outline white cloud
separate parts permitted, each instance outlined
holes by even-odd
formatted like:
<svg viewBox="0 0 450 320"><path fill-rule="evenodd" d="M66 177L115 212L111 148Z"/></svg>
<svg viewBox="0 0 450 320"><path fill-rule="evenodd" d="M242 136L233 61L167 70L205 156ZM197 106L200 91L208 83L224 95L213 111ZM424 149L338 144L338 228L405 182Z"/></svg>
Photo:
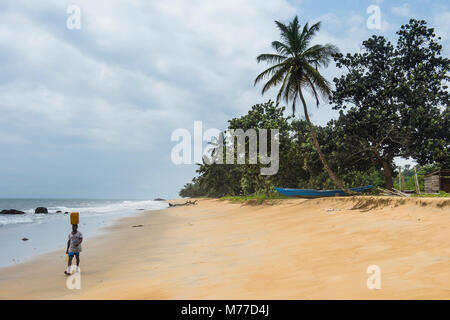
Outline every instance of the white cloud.
<svg viewBox="0 0 450 320"><path fill-rule="evenodd" d="M407 3L405 3L400 6L394 7L392 7L391 11L396 15L402 17L410 17L412 13L411 10L410 5Z"/></svg>
<svg viewBox="0 0 450 320"><path fill-rule="evenodd" d="M320 21L323 23L321 24L330 25L339 26L342 24L342 20L341 17L340 17L334 13L327 13L322 15L321 15L315 19L314 20L313 22Z"/></svg>
<svg viewBox="0 0 450 320"><path fill-rule="evenodd" d="M252 96L255 89L250 84L260 68L255 61L256 54L269 49L270 40L278 36L272 20L292 18L294 10L287 1L216 1L200 0L187 2L182 0L146 2L96 1L81 0L77 2L81 9L81 31L70 31L65 28L66 11L63 3L56 1L47 2L45 6L31 1L18 1L1 14L0 44L5 47L11 60L2 62L0 66L11 78L0 81L0 108L4 116L0 123L7 119L14 119L14 125L31 129L23 132L24 138L31 137L36 140L44 131L77 137L95 147L147 148L153 139L163 139L161 132L169 136L169 129L190 125L194 119L208 118L214 108L228 110L229 114L248 108L246 96ZM223 124L228 117L222 114L222 119L211 119L212 125ZM50 22L39 18L53 16L54 21ZM38 134L31 132L32 128L41 128Z"/></svg>
<svg viewBox="0 0 450 320"><path fill-rule="evenodd" d="M349 32L352 33L358 32L358 33L362 30L366 30L366 18L360 14L355 13L351 13L347 18L346 20L346 24L349 28Z"/></svg>
<svg viewBox="0 0 450 320"><path fill-rule="evenodd" d="M449 41L450 39L450 32L449 34L450 26L450 11L446 10L445 10L436 14L433 19L433 25L435 29L436 34L441 37L443 41ZM443 49L449 50L449 48L447 47Z"/></svg>
<svg viewBox="0 0 450 320"><path fill-rule="evenodd" d="M0 82L0 108L4 116L0 123L12 118L14 126L29 129L20 131L24 139L36 141L57 135L63 140L65 136L95 148L148 149L166 139L174 128L190 126L194 120L205 120L208 126L223 127L231 116L246 112L251 104L264 101L275 96L270 92L263 97L259 94L260 86L253 87L254 77L267 66L256 64L255 58L258 53L271 52L270 42L279 36L273 20L288 21L297 11L286 1L220 1L198 0L187 2L182 0L160 1L95 1L81 0L76 3L81 9L81 30L67 30L65 20L68 16L64 3L54 0L42 5L32 1L21 0L0 14L0 44L8 49L10 60L0 64L11 76L8 82ZM325 31L320 32L316 42L336 43L343 52L355 51L368 32L365 27L365 17L353 13L345 22L350 28L349 33L338 38ZM341 18L331 12L317 17L326 25L341 25ZM318 110L316 115L324 124L330 116ZM323 72L331 79L339 72L331 68Z"/></svg>

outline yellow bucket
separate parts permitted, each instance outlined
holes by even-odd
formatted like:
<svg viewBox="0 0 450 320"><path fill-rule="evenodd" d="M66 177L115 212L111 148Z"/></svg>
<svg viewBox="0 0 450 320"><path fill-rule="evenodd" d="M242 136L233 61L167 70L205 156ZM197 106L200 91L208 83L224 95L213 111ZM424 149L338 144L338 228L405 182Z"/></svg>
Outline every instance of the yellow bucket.
<svg viewBox="0 0 450 320"><path fill-rule="evenodd" d="M72 212L70 215L70 220L71 224L77 224L78 226L79 222L79 213L77 212Z"/></svg>

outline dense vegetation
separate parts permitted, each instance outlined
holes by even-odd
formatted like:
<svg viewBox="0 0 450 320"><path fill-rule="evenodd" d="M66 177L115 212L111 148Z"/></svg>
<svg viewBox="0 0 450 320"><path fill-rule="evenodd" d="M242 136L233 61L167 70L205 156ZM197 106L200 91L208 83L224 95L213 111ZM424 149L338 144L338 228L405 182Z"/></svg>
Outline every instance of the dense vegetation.
<svg viewBox="0 0 450 320"><path fill-rule="evenodd" d="M335 104L335 109L342 110L348 109L346 113L342 112L335 125L345 131L342 136L346 145L353 148L353 153L358 152L361 158L379 162L383 168L387 188L393 188L393 158L400 156L406 158L413 157L419 164L423 165L431 161L444 162L448 161L450 136L448 106L450 96L446 85L449 79L449 59L441 57L442 47L432 28L427 28L425 21L412 20L398 31L398 39L395 46L381 36L374 36L363 43L363 48L360 53L343 55L339 54L335 58L338 67L347 69L347 73L335 80L335 88L332 100Z"/></svg>
<svg viewBox="0 0 450 320"><path fill-rule="evenodd" d="M242 165L218 164L199 164L196 177L179 192L182 197L208 196L213 197L259 195L274 196L274 186L326 189L336 188L342 183L345 188L368 184L390 188L396 186L397 169L394 163L394 157L413 158L418 164L419 183L423 186L423 175L441 167L450 168L450 119L448 83L449 59L441 56L442 47L432 28L428 28L425 21L411 20L399 30L397 43L393 45L383 37L374 36L364 42L360 53L341 55L332 47L328 47L338 67L346 69L342 76L334 79L335 89L330 92L330 100L340 112L339 117L331 121L325 126L314 126L309 120L301 89L310 85L309 89L317 99L317 81L322 80L319 73L314 73L302 59L310 59L301 52L309 50L304 45L291 57L286 58L292 50L285 44L298 45L289 35L307 37L310 28L306 25L301 33L294 34L299 22L294 20L289 26L277 24L281 31L285 28L285 42L275 42L274 48L283 48L275 55L260 55L258 59L283 63L278 74L268 72L272 76L266 86L271 86L281 83L280 95L285 95L285 100L293 100L293 109L298 95L304 106L306 121L287 116L285 108L272 101L252 106L246 115L229 120L228 129L279 129L280 161L278 174L271 176L260 175L260 165L246 163ZM404 173L404 188L414 190L413 168L407 167ZM315 70L322 65L310 58ZM286 90L286 85L293 78L292 89ZM314 76L318 78L315 82L307 79ZM297 74L286 74L297 68ZM327 60L329 55L322 52Z"/></svg>

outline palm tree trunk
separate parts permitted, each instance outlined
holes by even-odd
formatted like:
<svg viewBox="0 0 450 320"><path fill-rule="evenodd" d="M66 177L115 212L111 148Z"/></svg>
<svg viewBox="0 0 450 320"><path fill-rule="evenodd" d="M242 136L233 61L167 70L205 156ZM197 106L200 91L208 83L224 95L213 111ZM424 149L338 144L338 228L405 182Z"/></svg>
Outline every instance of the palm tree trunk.
<svg viewBox="0 0 450 320"><path fill-rule="evenodd" d="M311 122L309 117L307 108L306 103L301 90L299 90L299 94L302 102L305 116L305 118L309 126L310 131L316 150L317 151L321 161L328 174L330 177L338 187L346 192L346 193L350 194L354 194L356 193L352 191L347 188L345 188L343 184L336 176L329 166L328 163L323 154L320 147L315 130Z"/></svg>

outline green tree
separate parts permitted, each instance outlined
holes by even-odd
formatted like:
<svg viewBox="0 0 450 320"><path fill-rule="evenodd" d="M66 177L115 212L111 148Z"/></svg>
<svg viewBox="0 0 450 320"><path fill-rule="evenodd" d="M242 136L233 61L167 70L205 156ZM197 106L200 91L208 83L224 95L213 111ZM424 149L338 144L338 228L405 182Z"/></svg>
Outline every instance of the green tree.
<svg viewBox="0 0 450 320"><path fill-rule="evenodd" d="M257 193L271 193L273 185L293 185L288 182L293 177L291 172L293 167L288 162L292 160L289 151L292 144L289 135L290 126L289 121L290 117L284 117L284 112L285 108L280 106L272 101L252 106L248 113L240 117L229 120L228 130L235 129L242 129L245 131L249 129L254 129L258 135L259 129L279 129L280 151L279 172L273 176L263 176L260 174L261 164L250 164L247 154L245 163L240 165L236 164L237 151L237 143L234 144L234 156L235 164L225 164L227 150L228 146L224 138L211 144L216 148L212 150L211 155L217 155L219 145L223 148L222 155L224 164L211 164L201 163L196 173L199 175L193 179L192 183L187 183L180 192L180 196L197 196L200 194L206 196L215 197L241 195L247 195ZM248 139L245 140L245 150L248 150ZM294 173L299 174L298 170Z"/></svg>
<svg viewBox="0 0 450 320"><path fill-rule="evenodd" d="M243 196L259 194L272 195L274 191L273 186L280 186L294 188L300 186L304 188L320 188L329 189L335 187L334 183L323 168L320 158L316 150L306 121L285 116L285 108L271 101L265 103L253 105L245 115L229 120L227 130L238 129L255 129L257 133L261 129L279 129L279 169L277 174L270 176L264 176L260 175L261 164L250 164L247 155L244 164L216 164L209 165L205 163L200 164L196 176L191 183L186 184L180 192L181 196L197 197L202 196L214 197L227 196ZM384 185L384 178L382 173L373 161L368 161L364 158L357 160L352 153L353 148L342 136L342 127L331 122L326 127L315 126L318 141L324 151L328 156L329 164L339 175L348 186L354 186L370 184L379 185ZM223 150L222 156L225 163L225 156L228 145L223 137L210 144L217 147L222 146ZM235 142L234 156L235 162L237 157L237 146ZM249 138L244 141L246 150L248 150ZM211 154L220 155L212 149Z"/></svg>
<svg viewBox="0 0 450 320"><path fill-rule="evenodd" d="M261 164L248 164L248 160L245 164L240 166L242 170L242 178L241 182L244 194L256 193L268 193L273 185L280 186L289 186L293 174L295 174L295 169L290 162L292 158L290 153L292 146L292 142L290 138L290 133L291 127L289 123L290 117L284 117L285 108L280 106L269 99L269 102L254 105L246 115L228 120L229 124L228 129L242 129L244 130L255 129L257 134L258 144L259 146L259 129L279 129L279 168L278 173L272 176L262 176L260 173ZM246 141L246 150L248 150L248 141Z"/></svg>
<svg viewBox="0 0 450 320"><path fill-rule="evenodd" d="M377 162L383 169L387 188L393 188L394 157L412 157L421 165L434 162L444 163L448 161L449 155L448 105L449 95L446 84L448 81L449 59L440 56L442 47L432 28L427 28L426 22L412 19L397 32L399 37L395 47L382 36L374 36L363 42L363 50L359 53L343 55L337 53L335 60L339 68L345 67L347 72L339 78L334 78L335 88L331 97L336 109L340 110L340 117L334 124L342 129L340 136L345 145L358 157Z"/></svg>
<svg viewBox="0 0 450 320"><path fill-rule="evenodd" d="M262 95L271 88L281 85L276 100L284 99L287 103L292 102L292 110L294 115L297 101L299 98L303 106L303 111L317 152L324 167L335 184L341 188L349 192L343 185L331 169L320 147L314 127L310 120L304 94L305 89L310 91L314 97L319 107L319 97L328 98L331 90L329 82L322 76L318 70L319 67L327 67L333 55L338 53L337 47L330 44L309 46L312 39L320 29L321 23L319 22L311 26L306 23L302 29L297 16L287 25L275 20L277 26L280 31L281 41L273 41L272 46L276 53L274 54L262 54L257 57L257 62L265 62L273 65L256 77L255 81L255 85L265 79L269 79L262 88Z"/></svg>

